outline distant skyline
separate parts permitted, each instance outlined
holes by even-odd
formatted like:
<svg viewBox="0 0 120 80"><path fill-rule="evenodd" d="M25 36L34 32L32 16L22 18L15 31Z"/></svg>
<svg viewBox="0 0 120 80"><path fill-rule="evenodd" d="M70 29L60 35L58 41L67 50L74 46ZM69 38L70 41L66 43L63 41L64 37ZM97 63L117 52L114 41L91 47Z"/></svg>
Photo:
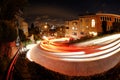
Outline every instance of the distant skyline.
<svg viewBox="0 0 120 80"><path fill-rule="evenodd" d="M43 1L39 0L29 0L29 5L25 10L25 15L30 16L34 16L45 15L59 17L65 17L78 16L80 14L88 12L91 13L102 11L106 13L120 14L120 4L119 6L120 0L41 0Z"/></svg>

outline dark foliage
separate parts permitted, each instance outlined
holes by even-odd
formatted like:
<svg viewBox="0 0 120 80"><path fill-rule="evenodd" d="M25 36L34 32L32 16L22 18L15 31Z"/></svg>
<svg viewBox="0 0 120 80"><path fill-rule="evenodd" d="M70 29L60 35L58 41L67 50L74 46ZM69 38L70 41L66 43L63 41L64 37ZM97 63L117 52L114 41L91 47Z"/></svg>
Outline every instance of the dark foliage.
<svg viewBox="0 0 120 80"><path fill-rule="evenodd" d="M36 35L39 34L39 28L34 26L34 24L32 23L30 28L28 28L29 34L31 35L32 34Z"/></svg>
<svg viewBox="0 0 120 80"><path fill-rule="evenodd" d="M23 31L24 30L19 29L19 35L20 39L22 42L27 40L25 35Z"/></svg>
<svg viewBox="0 0 120 80"><path fill-rule="evenodd" d="M21 11L22 11L24 6L26 5L27 1L28 0L21 0L23 1L19 0L0 0L0 80L1 80L1 75L2 77L4 73L6 69L6 68L8 65L10 60L11 52L12 50L10 45L9 42L12 42L16 40L17 36L17 32L16 28L15 21L16 20L15 15L17 15L21 16Z"/></svg>
<svg viewBox="0 0 120 80"><path fill-rule="evenodd" d="M7 42L11 42L15 40L16 40L17 36L17 32L15 28L12 28L14 27L10 24L2 21L0 23L0 42L4 42L2 43Z"/></svg>
<svg viewBox="0 0 120 80"><path fill-rule="evenodd" d="M21 0L23 1L19 0L2 0L1 3L0 9L1 7L0 14L0 19L5 20L11 20L15 18L15 15L19 15L21 12L19 11L24 9L22 8L27 4L27 0Z"/></svg>

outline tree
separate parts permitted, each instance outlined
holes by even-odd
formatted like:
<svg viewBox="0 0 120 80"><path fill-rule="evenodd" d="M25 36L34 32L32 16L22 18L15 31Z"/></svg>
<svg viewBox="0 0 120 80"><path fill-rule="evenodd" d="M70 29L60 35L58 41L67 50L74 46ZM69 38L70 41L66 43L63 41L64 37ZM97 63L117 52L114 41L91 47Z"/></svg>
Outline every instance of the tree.
<svg viewBox="0 0 120 80"><path fill-rule="evenodd" d="M19 29L19 34L20 40L23 41L21 42L26 41L26 37L22 29Z"/></svg>
<svg viewBox="0 0 120 80"><path fill-rule="evenodd" d="M14 23L16 22L16 18L15 15L17 15L21 14L21 9L22 11L24 7L27 3L27 0L21 0L23 1L19 0L1 0L0 7L0 45L1 43L0 48L3 48L1 47L6 45L3 44L9 44L9 42L14 41L16 40L17 36L16 26L18 26ZM5 47L9 47L9 45L8 45ZM1 51L0 53L1 55ZM4 53L3 51L2 53Z"/></svg>
<svg viewBox="0 0 120 80"><path fill-rule="evenodd" d="M34 34L34 24L32 23L30 27L29 26L28 31L30 35Z"/></svg>
<svg viewBox="0 0 120 80"><path fill-rule="evenodd" d="M19 15L23 9L26 4L27 4L27 0L21 0L23 1L19 0L2 0L1 2L0 10L1 9L0 13L1 11L0 15L0 19L5 20L11 20L15 18L15 15Z"/></svg>
<svg viewBox="0 0 120 80"><path fill-rule="evenodd" d="M17 36L17 30L14 28L13 28L12 24L9 23L4 21L1 21L0 24L0 42L4 43L11 42L15 40Z"/></svg>
<svg viewBox="0 0 120 80"><path fill-rule="evenodd" d="M39 34L39 28L34 26L34 24L32 23L30 28L29 29L29 33L32 34L36 35Z"/></svg>
<svg viewBox="0 0 120 80"><path fill-rule="evenodd" d="M11 49L10 42L15 41L17 37L17 33L15 21L16 21L16 16L14 15L16 15L20 16L21 12L26 4L27 2L27 0L21 0L23 1L19 0L0 0L0 76L2 73L3 75L5 71L8 64L10 60L10 56L12 48Z"/></svg>
<svg viewBox="0 0 120 80"><path fill-rule="evenodd" d="M9 23L4 21L0 21L0 73L4 73L8 64L10 60L12 48L11 48L9 43L14 41L15 39L16 41L17 33L16 29L14 29L12 25L12 24Z"/></svg>

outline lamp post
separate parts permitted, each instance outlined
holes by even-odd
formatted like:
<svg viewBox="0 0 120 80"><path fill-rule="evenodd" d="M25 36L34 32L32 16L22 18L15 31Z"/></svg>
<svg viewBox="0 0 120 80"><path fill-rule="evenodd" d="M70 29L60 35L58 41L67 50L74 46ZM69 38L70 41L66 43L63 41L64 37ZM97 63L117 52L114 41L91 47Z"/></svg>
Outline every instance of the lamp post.
<svg viewBox="0 0 120 80"><path fill-rule="evenodd" d="M45 25L44 28L47 29L47 25Z"/></svg>
<svg viewBox="0 0 120 80"><path fill-rule="evenodd" d="M17 33L16 46L19 47L20 46L20 42L19 31L19 23L17 19L16 22Z"/></svg>

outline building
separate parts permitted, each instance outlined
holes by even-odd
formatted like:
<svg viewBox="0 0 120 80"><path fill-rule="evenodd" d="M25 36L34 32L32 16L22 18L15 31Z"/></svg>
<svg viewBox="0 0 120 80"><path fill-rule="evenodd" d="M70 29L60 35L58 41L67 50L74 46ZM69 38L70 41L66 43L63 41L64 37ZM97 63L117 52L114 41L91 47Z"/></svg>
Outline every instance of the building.
<svg viewBox="0 0 120 80"><path fill-rule="evenodd" d="M65 37L65 26L59 26L58 28L57 26L57 30L56 33L58 38Z"/></svg>
<svg viewBox="0 0 120 80"><path fill-rule="evenodd" d="M80 37L81 35L82 34L92 36L97 36L97 35L102 33L104 32L108 32L112 30L113 28L113 24L114 22L119 23L120 21L120 15L113 14L103 13L97 13L93 14L87 14L79 16L79 19L75 20L67 21L65 22L66 30L66 36L73 36Z"/></svg>
<svg viewBox="0 0 120 80"><path fill-rule="evenodd" d="M79 36L78 34L80 34L80 24L79 20L74 20L70 21L66 21L65 24L66 28L66 32L65 36L80 37Z"/></svg>

